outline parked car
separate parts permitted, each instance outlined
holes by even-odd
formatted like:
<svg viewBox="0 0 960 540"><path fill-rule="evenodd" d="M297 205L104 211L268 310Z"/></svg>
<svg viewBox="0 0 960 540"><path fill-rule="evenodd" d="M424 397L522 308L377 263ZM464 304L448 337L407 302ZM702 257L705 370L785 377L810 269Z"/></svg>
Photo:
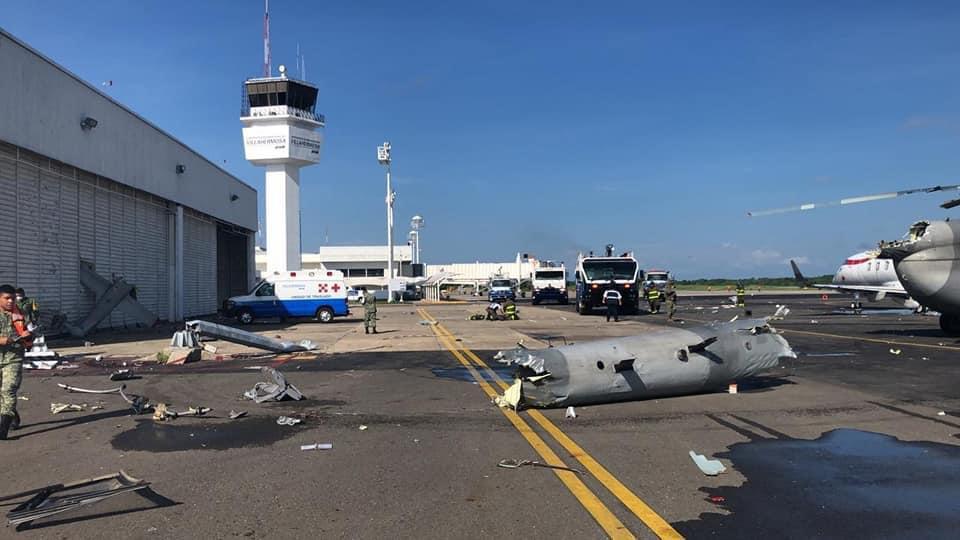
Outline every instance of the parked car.
<svg viewBox="0 0 960 540"><path fill-rule="evenodd" d="M353 288L349 288L347 292L347 301L356 303L360 301L362 297L362 291Z"/></svg>

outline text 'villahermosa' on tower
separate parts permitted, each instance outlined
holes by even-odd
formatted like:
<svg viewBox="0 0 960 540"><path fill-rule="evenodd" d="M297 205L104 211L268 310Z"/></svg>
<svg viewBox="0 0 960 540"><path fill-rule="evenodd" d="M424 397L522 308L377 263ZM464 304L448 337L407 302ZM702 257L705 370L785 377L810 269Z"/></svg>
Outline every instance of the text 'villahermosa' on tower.
<svg viewBox="0 0 960 540"><path fill-rule="evenodd" d="M324 117L315 111L318 88L308 82L287 78L284 66L279 66L280 76L249 79L244 84L244 97L241 117L245 158L256 166L265 166L265 218L268 261L267 274L299 270L301 263L299 180L299 168L319 162L323 137Z"/></svg>

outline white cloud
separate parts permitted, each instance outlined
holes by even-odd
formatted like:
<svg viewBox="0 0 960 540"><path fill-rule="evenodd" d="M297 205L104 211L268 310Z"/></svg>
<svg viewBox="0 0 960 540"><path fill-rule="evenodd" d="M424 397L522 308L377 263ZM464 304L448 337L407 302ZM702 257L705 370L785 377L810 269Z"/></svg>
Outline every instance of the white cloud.
<svg viewBox="0 0 960 540"><path fill-rule="evenodd" d="M750 257L753 262L757 264L764 264L776 260L782 259L782 255L779 251L766 249L755 249L750 253Z"/></svg>

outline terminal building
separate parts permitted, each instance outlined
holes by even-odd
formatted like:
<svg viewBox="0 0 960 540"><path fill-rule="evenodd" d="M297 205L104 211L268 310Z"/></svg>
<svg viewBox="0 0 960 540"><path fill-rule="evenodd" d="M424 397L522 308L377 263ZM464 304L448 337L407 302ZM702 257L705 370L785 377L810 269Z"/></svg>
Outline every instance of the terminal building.
<svg viewBox="0 0 960 540"><path fill-rule="evenodd" d="M95 294L81 285L81 268L90 268L107 280L120 277L133 286L137 301L165 321L215 312L226 297L247 292L255 279L254 232L257 228L257 192L169 134L9 34L0 31L0 97L0 189L7 203L0 215L0 282L18 285L39 302L42 314L62 313L70 321L83 318L94 306ZM114 310L100 327L125 327L132 322L119 310Z"/></svg>
<svg viewBox="0 0 960 540"><path fill-rule="evenodd" d="M301 269L308 270L324 267L328 269L342 271L347 285L354 288L365 287L376 289L387 288L388 249L386 245L380 246L324 246L315 252L305 252L301 254ZM423 276L412 264L412 249L410 245L395 245L394 250L394 275L403 278L413 278ZM261 276L266 274L268 263L267 252L258 247L256 253L256 269Z"/></svg>

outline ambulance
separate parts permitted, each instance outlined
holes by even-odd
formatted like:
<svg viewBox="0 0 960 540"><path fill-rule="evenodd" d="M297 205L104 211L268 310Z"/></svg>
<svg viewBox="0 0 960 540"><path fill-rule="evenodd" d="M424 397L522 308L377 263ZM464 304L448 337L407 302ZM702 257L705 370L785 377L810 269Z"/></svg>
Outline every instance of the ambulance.
<svg viewBox="0 0 960 540"><path fill-rule="evenodd" d="M249 294L229 298L224 305L226 315L235 317L242 324L251 324L255 319L276 318L311 317L323 323L329 323L336 317L348 316L350 313L347 302L348 288L345 283L343 273L339 271L322 268L318 269L278 272L267 276L255 285Z"/></svg>

